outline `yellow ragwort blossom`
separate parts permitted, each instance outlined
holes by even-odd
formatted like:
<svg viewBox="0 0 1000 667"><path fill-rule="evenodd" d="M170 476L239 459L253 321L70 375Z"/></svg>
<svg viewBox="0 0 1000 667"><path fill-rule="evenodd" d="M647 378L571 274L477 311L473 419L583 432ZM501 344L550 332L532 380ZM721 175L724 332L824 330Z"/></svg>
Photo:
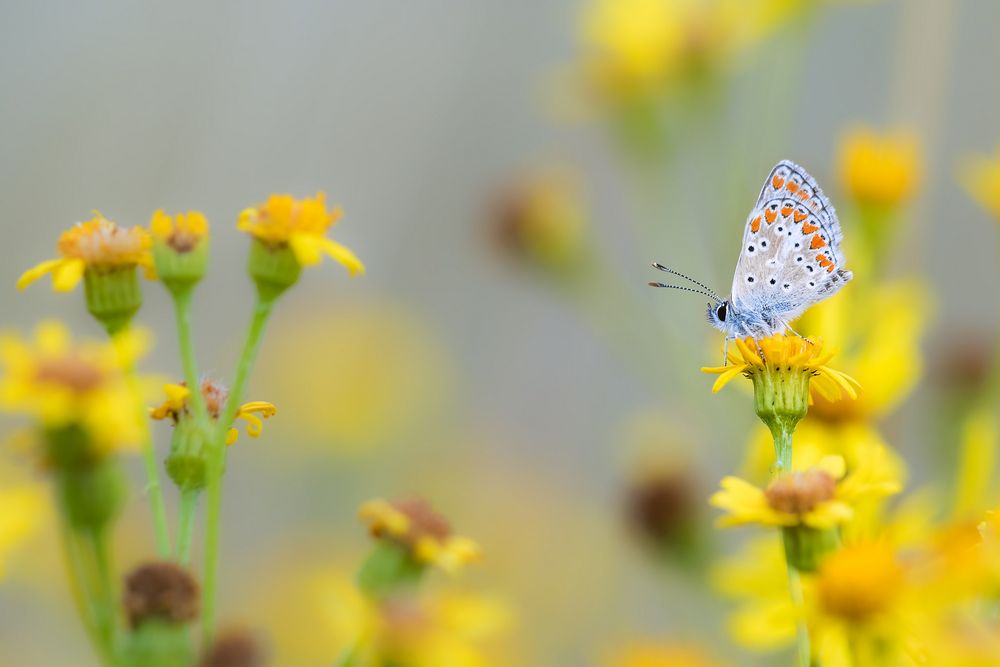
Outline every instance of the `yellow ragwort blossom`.
<svg viewBox="0 0 1000 667"><path fill-rule="evenodd" d="M390 502L380 498L363 503L358 514L368 525L373 536L380 539L387 539L405 548L417 562L436 566L449 573L455 573L465 564L480 560L482 553L479 545L469 538L452 535L448 522L440 515L433 511L425 501L414 500Z"/></svg>
<svg viewBox="0 0 1000 667"><path fill-rule="evenodd" d="M868 128L856 128L845 135L839 146L838 168L842 185L857 203L885 207L893 207L902 204L912 197L920 180L923 168L920 144L915 136L901 132L881 135Z"/></svg>
<svg viewBox="0 0 1000 667"><path fill-rule="evenodd" d="M151 418L157 420L169 419L176 423L189 415L189 400L191 392L185 384L165 384L164 389L166 400L158 406L150 409ZM255 438L261 435L263 427L263 420L275 415L278 411L273 404L262 401L253 401L241 405L237 411L236 418L242 418L247 422L246 431L248 436ZM204 379L201 388L209 415L217 420L228 397L228 389L211 380ZM226 442L228 446L235 443L238 437L238 431L235 427L228 430Z"/></svg>
<svg viewBox="0 0 1000 667"><path fill-rule="evenodd" d="M893 494L901 491L900 484L890 479L874 479L863 471L848 476L843 458L838 456L825 456L812 467L782 475L762 489L736 477L725 477L721 483L722 489L714 494L710 501L712 505L729 512L718 521L721 526L734 526L752 523L779 527L802 525L818 529L831 528L851 520L854 515L853 502L861 497Z"/></svg>
<svg viewBox="0 0 1000 667"><path fill-rule="evenodd" d="M24 483L0 488L0 582L5 577L5 565L10 553L25 542L38 528L45 510L45 502L46 494L40 484Z"/></svg>
<svg viewBox="0 0 1000 667"><path fill-rule="evenodd" d="M59 258L47 260L24 272L17 282L18 289L22 289L47 274L52 273L53 289L57 291L71 291L82 279L86 271L103 272L138 266L145 267L147 278L154 275L150 251L151 241L147 232L140 227L122 228L95 211L95 217L89 221L79 223L61 235L58 242Z"/></svg>
<svg viewBox="0 0 1000 667"><path fill-rule="evenodd" d="M248 233L265 245L274 248L290 248L301 267L319 264L325 255L343 265L352 276L364 273L365 267L350 249L325 237L326 231L343 215L339 207L328 212L324 193L320 192L314 198L294 199L290 194L271 195L265 204L243 210L239 217L237 228Z"/></svg>
<svg viewBox="0 0 1000 667"><path fill-rule="evenodd" d="M720 663L709 657L709 653L703 647L692 644L645 641L630 644L618 649L610 654L602 663L602 667L715 667Z"/></svg>
<svg viewBox="0 0 1000 667"><path fill-rule="evenodd" d="M824 352L822 339L808 341L796 336L778 335L756 340L750 337L735 340L735 349L728 352L728 365L702 368L702 372L719 375L712 388L713 393L718 392L733 379L742 375L752 380L763 375L797 376L808 378L811 395L817 395L831 401L846 396L856 399L860 385L850 376L825 365L834 357L834 352Z"/></svg>
<svg viewBox="0 0 1000 667"><path fill-rule="evenodd" d="M964 159L959 168L959 181L968 193L991 215L1000 222L1000 146L995 157L990 157L979 155L969 156Z"/></svg>
<svg viewBox="0 0 1000 667"><path fill-rule="evenodd" d="M153 215L149 224L150 232L154 240L164 243L178 253L190 252L198 246L208 236L208 224L204 215L196 210L169 216L162 210L156 210Z"/></svg>
<svg viewBox="0 0 1000 667"><path fill-rule="evenodd" d="M0 336L0 364L3 368L3 376L0 380L0 407L6 411L30 414L36 418L44 430L57 430L71 426L82 427L94 445L96 454L104 454L115 450L134 447L139 440L138 426L134 410L134 400L121 371L121 363L139 357L146 345L144 335L133 331L118 335L111 343L85 342L74 344L67 329L59 322L47 322L38 326L34 341L28 342L15 335Z"/></svg>

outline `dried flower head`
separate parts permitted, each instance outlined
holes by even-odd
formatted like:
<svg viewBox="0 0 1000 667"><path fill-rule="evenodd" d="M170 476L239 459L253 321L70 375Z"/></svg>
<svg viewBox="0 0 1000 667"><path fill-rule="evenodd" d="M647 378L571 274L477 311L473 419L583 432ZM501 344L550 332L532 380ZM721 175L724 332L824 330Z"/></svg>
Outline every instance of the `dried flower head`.
<svg viewBox="0 0 1000 667"><path fill-rule="evenodd" d="M198 584L188 571L173 563L167 562L153 562L134 569L125 579L124 607L131 627L136 628L148 619L157 619L176 624L188 623L198 617L200 605L200 592Z"/></svg>

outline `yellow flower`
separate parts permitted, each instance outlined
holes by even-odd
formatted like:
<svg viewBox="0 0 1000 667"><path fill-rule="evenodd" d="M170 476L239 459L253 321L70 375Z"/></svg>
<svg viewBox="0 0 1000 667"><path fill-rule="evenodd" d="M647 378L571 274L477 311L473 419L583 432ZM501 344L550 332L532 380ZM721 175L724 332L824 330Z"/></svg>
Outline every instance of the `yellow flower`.
<svg viewBox="0 0 1000 667"><path fill-rule="evenodd" d="M568 270L579 264L585 245L585 230L588 212L579 173L564 167L551 167L525 176L501 193L493 211L495 235L502 249L543 269Z"/></svg>
<svg viewBox="0 0 1000 667"><path fill-rule="evenodd" d="M172 217L168 215L162 210L156 210L152 216L149 227L154 240L164 243L180 254L189 252L196 248L208 235L208 224L204 215L196 211L190 211L186 213L179 213Z"/></svg>
<svg viewBox="0 0 1000 667"><path fill-rule="evenodd" d="M839 363L864 386L864 394L834 403L821 396L816 397L809 416L832 422L882 417L894 410L913 390L923 371L921 341L930 316L930 307L927 286L916 280L901 280L882 284L863 290L846 290L835 299L829 299L810 309L796 325L806 336L816 335L839 341L846 352L838 357Z"/></svg>
<svg viewBox="0 0 1000 667"><path fill-rule="evenodd" d="M57 291L71 291L80 281L88 270L99 273L138 266L145 267L147 277L151 277L153 264L150 249L151 243L148 234L140 227L122 228L95 211L95 217L89 221L80 223L61 235L58 242L59 258L45 261L23 273L16 284L20 290L47 274L52 273L53 289Z"/></svg>
<svg viewBox="0 0 1000 667"><path fill-rule="evenodd" d="M46 506L45 502L46 494L39 484L24 483L11 486L0 487L0 582L4 578L6 560L13 551L24 543L38 528Z"/></svg>
<svg viewBox="0 0 1000 667"><path fill-rule="evenodd" d="M997 156L993 158L979 155L967 157L960 166L959 173L959 180L968 193L993 217L1000 221L1000 147L998 147Z"/></svg>
<svg viewBox="0 0 1000 667"><path fill-rule="evenodd" d="M346 247L325 237L326 231L343 215L339 207L327 212L325 196L321 191L315 197L296 200L290 195L271 195L266 203L243 211L239 217L237 228L248 233L265 245L272 248L290 248L299 264L303 266L311 266L320 263L324 254L343 265L352 276L363 273L365 268L361 261Z"/></svg>
<svg viewBox="0 0 1000 667"><path fill-rule="evenodd" d="M915 136L903 132L881 135L868 128L856 128L848 133L841 141L838 162L841 184L858 203L883 207L893 207L902 204L912 196L921 177L922 167L922 156L919 143Z"/></svg>
<svg viewBox="0 0 1000 667"><path fill-rule="evenodd" d="M832 528L851 520L854 515L852 502L862 496L891 494L899 492L900 486L892 481L867 479L859 475L847 476L844 459L838 456L828 456L821 459L815 466L782 475L771 482L765 490L736 477L725 477L721 483L722 490L714 494L710 500L711 504L729 513L718 521L721 526L734 526L752 523L778 527L802 525L818 529Z"/></svg>
<svg viewBox="0 0 1000 667"><path fill-rule="evenodd" d="M389 502L380 498L363 503L358 514L368 525L373 537L389 540L404 547L417 562L436 566L449 573L455 573L465 564L480 560L482 555L479 545L469 538L452 535L450 527L445 518L434 512L425 501L415 500Z"/></svg>
<svg viewBox="0 0 1000 667"><path fill-rule="evenodd" d="M803 377L807 379L811 393L831 401L838 399L845 395L852 398L857 397L860 386L851 376L833 369L826 365L835 356L833 352L823 353L823 340L806 341L796 336L785 336L780 334L756 341L752 338L736 339L736 350L728 353L728 366L701 368L704 373L720 375L712 387L713 393L717 392L732 380L741 375L751 379L761 375L774 374Z"/></svg>
<svg viewBox="0 0 1000 667"><path fill-rule="evenodd" d="M0 337L0 363L4 371L0 384L0 405L4 410L32 415L44 430L55 431L69 427L81 427L93 443L95 454L102 455L115 450L134 447L139 438L138 425L134 415L134 399L121 372L121 364L140 355L145 346L142 333L130 332L118 335L111 343L84 342L74 343L65 327L58 322L45 322L37 328L34 342L28 342L10 334Z"/></svg>
<svg viewBox="0 0 1000 667"><path fill-rule="evenodd" d="M150 417L156 420L170 419L175 423L189 415L188 400L191 392L185 384L168 384L164 386L165 401L158 406L150 409ZM236 418L242 418L247 422L246 431L249 436L255 438L261 435L263 427L263 420L275 415L278 411L273 404L262 401L253 401L240 406L236 414ZM202 380L201 389L209 415L214 419L218 419L228 397L228 390L220 384L209 379ZM234 444L238 437L238 429L230 428L227 433L226 445Z"/></svg>
<svg viewBox="0 0 1000 667"><path fill-rule="evenodd" d="M709 657L708 651L698 645L647 641L632 643L610 654L602 664L603 667L712 667L720 664Z"/></svg>

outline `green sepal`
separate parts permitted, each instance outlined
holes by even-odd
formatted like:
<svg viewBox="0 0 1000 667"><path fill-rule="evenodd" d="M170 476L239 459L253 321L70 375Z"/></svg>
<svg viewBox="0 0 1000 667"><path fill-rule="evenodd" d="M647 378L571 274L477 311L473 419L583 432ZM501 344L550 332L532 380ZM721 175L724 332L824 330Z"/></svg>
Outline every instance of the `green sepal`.
<svg viewBox="0 0 1000 667"><path fill-rule="evenodd" d="M127 327L133 317L142 306L142 295L135 265L111 268L89 267L84 272L85 295L88 312L103 325L109 334L115 334Z"/></svg>
<svg viewBox="0 0 1000 667"><path fill-rule="evenodd" d="M180 252L176 250L167 243L160 241L155 242L152 251L157 277L167 288L172 294L191 290L205 275L208 263L209 240L207 236L198 241L194 248L185 252Z"/></svg>
<svg viewBox="0 0 1000 667"><path fill-rule="evenodd" d="M214 434L205 434L195 419L183 415L174 428L171 441L171 450L164 463L169 476L181 490L201 491L207 483L208 448L210 439Z"/></svg>
<svg viewBox="0 0 1000 667"><path fill-rule="evenodd" d="M786 558L788 564L801 572L815 572L825 556L840 548L840 537L838 529L834 528L824 529L818 529L802 525L783 527L782 532Z"/></svg>
<svg viewBox="0 0 1000 667"><path fill-rule="evenodd" d="M302 266L289 246L271 246L255 238L251 244L248 261L248 272L256 284L261 300L272 301L297 282L301 274Z"/></svg>
<svg viewBox="0 0 1000 667"><path fill-rule="evenodd" d="M387 540L377 540L369 556L361 566L357 574L357 584L364 593L373 597L382 597L402 589L412 588L418 584L426 568L412 557L406 547Z"/></svg>
<svg viewBox="0 0 1000 667"><path fill-rule="evenodd" d="M56 490L60 508L70 525L76 528L96 530L106 527L119 513L124 503L126 486L124 478L117 462L112 459L106 459L86 467L61 469L56 479Z"/></svg>
<svg viewBox="0 0 1000 667"><path fill-rule="evenodd" d="M144 621L128 635L122 653L123 667L189 667L195 663L195 657L189 639L187 628L183 625L173 624L163 620L153 618Z"/></svg>

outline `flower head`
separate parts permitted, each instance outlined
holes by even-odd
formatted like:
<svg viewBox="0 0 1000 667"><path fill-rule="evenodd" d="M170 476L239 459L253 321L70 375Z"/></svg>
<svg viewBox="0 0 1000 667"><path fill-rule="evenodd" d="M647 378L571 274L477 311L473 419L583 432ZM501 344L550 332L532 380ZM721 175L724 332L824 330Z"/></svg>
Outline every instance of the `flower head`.
<svg viewBox="0 0 1000 667"><path fill-rule="evenodd" d="M719 375L712 389L713 393L720 390L733 379L742 375L754 381L756 387L758 378L765 376L786 376L790 381L794 376L805 382L811 391L829 400L835 400L845 395L856 399L859 385L853 378L826 365L834 355L833 351L824 353L822 340L807 341L796 336L777 335L755 341L753 338L736 339L736 351L729 351L727 366L702 368L702 372Z"/></svg>
<svg viewBox="0 0 1000 667"><path fill-rule="evenodd" d="M904 573L890 546L882 543L863 543L846 547L828 557L820 567L817 579L817 592L823 611L833 616L852 621L868 620L891 609L902 586Z"/></svg>
<svg viewBox="0 0 1000 667"><path fill-rule="evenodd" d="M122 228L95 211L95 217L89 221L79 223L61 235L58 242L59 258L45 261L23 273L16 284L20 290L47 274L52 274L53 289L57 291L71 291L80 281L86 272L104 273L141 266L146 269L147 277L152 275L152 258L150 252L150 237L141 227Z"/></svg>
<svg viewBox="0 0 1000 667"><path fill-rule="evenodd" d="M265 204L243 210L239 217L237 228L248 233L261 243L271 249L290 248L300 266L311 266L320 263L325 255L343 265L352 276L364 273L364 265L348 248L325 237L326 232L343 214L339 208L327 211L325 196L321 191L315 197L298 200L289 195L271 195Z"/></svg>
<svg viewBox="0 0 1000 667"><path fill-rule="evenodd" d="M991 215L1000 222L1000 146L995 157L988 157L979 155L967 157L960 166L959 175L959 180L968 193Z"/></svg>
<svg viewBox="0 0 1000 667"><path fill-rule="evenodd" d="M168 384L164 386L165 400L158 406L150 409L150 417L156 420L172 420L175 425L180 421L189 417L190 413L189 401L191 393L189 389L183 382L179 384ZM247 435L254 438L259 437L263 428L263 420L274 416L278 410L273 404L262 401L253 401L240 406L235 417L244 419L247 423L246 429ZM221 384L207 378L202 381L201 390L208 414L214 419L218 419L229 396L228 389ZM237 440L238 432L236 428L229 428L226 443L231 446Z"/></svg>
<svg viewBox="0 0 1000 667"><path fill-rule="evenodd" d="M840 179L844 187L858 203L883 207L893 207L904 203L913 195L919 181L922 169L922 161L920 145L914 136L904 133L880 135L868 128L857 128L847 134L841 142L839 160Z"/></svg>
<svg viewBox="0 0 1000 667"><path fill-rule="evenodd" d="M377 499L363 503L358 514L368 525L373 537L382 540L387 540L401 546L419 563L437 566L449 573L455 573L461 566L481 559L481 550L478 544L466 537L454 536L446 519L432 510L427 502L419 499L393 502Z"/></svg>
<svg viewBox="0 0 1000 667"><path fill-rule="evenodd" d="M15 335L0 336L0 365L4 369L0 381L0 408L12 412L25 413L34 416L43 431L51 433L69 428L79 429L85 434L90 445L87 455L99 457L114 450L133 447L139 436L132 395L120 371L123 357L137 357L144 346L141 334L131 333L121 334L110 343L85 342L75 343L64 326L55 322L46 322L37 327L34 341L26 341Z"/></svg>
<svg viewBox="0 0 1000 667"><path fill-rule="evenodd" d="M187 253L192 251L208 237L208 224L204 215L196 210L169 216L162 210L157 210L153 215L150 222L150 231L154 242L164 243L177 253Z"/></svg>
<svg viewBox="0 0 1000 667"><path fill-rule="evenodd" d="M846 475L845 460L839 456L825 456L812 467L778 476L763 490L739 478L727 477L722 480L722 490L713 495L710 502L715 506L728 511L728 515L720 519L720 525L731 526L753 523L781 527L801 525L818 529L826 529L845 523L855 515L851 503L860 497L884 495L899 492L900 486L892 480L874 479L862 470Z"/></svg>

